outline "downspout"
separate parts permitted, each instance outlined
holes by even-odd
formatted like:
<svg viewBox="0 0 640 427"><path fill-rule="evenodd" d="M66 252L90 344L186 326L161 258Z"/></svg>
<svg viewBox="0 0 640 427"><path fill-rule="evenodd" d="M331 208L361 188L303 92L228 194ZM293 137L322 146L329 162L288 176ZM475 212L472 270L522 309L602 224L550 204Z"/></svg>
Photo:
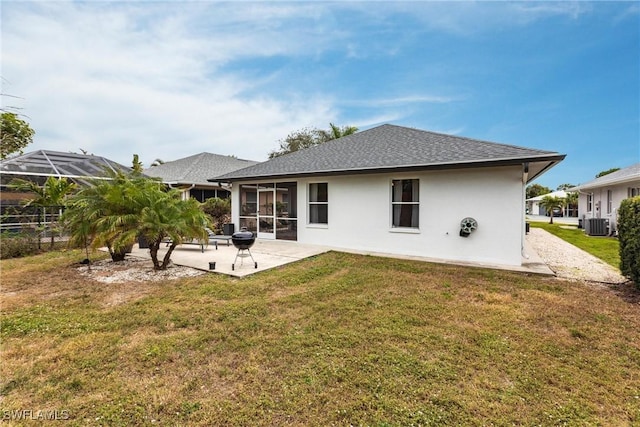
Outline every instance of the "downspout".
<svg viewBox="0 0 640 427"><path fill-rule="evenodd" d="M578 194L583 194L589 196L590 194L592 202L591 218L595 217L594 216L594 211L593 213L594 207L594 203L593 199L594 193L592 192L585 192L581 190L577 190ZM584 214L585 216L585 220L586 218L586 214Z"/></svg>
<svg viewBox="0 0 640 427"><path fill-rule="evenodd" d="M521 216L522 220L521 233L521 256L526 259L529 259L529 255L525 253L525 245L526 223L526 209L525 205L526 197L526 183L528 182L529 168L529 163L525 162L523 165L522 188L521 205Z"/></svg>

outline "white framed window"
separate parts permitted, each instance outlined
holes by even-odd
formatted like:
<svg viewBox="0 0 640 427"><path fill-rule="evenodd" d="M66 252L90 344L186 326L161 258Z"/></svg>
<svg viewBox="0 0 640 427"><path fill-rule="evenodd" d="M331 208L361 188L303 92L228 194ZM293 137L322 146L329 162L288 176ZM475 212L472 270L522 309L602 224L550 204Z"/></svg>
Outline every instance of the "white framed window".
<svg viewBox="0 0 640 427"><path fill-rule="evenodd" d="M392 228L411 228L415 229L419 228L419 179L402 179L400 180L392 180L391 185L391 204L392 220L391 222Z"/></svg>
<svg viewBox="0 0 640 427"><path fill-rule="evenodd" d="M587 193L587 212L592 212L593 210L593 194L589 193L588 195Z"/></svg>
<svg viewBox="0 0 640 427"><path fill-rule="evenodd" d="M640 196L640 188L634 187L629 187L628 190L628 197L633 197Z"/></svg>
<svg viewBox="0 0 640 427"><path fill-rule="evenodd" d="M309 197L308 201L309 209L309 224L328 224L328 183L309 183Z"/></svg>
<svg viewBox="0 0 640 427"><path fill-rule="evenodd" d="M611 190L607 190L607 214L611 214L613 209L612 210L613 204L613 191Z"/></svg>

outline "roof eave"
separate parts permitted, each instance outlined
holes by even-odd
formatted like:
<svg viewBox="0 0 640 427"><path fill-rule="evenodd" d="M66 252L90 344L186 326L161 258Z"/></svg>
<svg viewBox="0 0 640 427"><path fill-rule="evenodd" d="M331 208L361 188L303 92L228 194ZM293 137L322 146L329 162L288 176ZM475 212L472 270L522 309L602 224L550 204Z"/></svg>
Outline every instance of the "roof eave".
<svg viewBox="0 0 640 427"><path fill-rule="evenodd" d="M365 168L301 172L255 175L250 176L225 178L223 177L207 179L211 182L232 182L252 180L279 179L298 177L332 176L345 175L372 174L387 172L405 172L429 170L464 169L468 168L518 165L529 162L550 162L541 171L529 178L528 182L534 179L564 159L567 155L561 154L533 156L519 158L497 159L489 160L448 163L440 163L421 165L413 165Z"/></svg>
<svg viewBox="0 0 640 427"><path fill-rule="evenodd" d="M601 182L596 182L588 183L574 187L570 190L579 191L599 188L618 185L634 182L640 181L640 176L630 176L623 179L619 179Z"/></svg>

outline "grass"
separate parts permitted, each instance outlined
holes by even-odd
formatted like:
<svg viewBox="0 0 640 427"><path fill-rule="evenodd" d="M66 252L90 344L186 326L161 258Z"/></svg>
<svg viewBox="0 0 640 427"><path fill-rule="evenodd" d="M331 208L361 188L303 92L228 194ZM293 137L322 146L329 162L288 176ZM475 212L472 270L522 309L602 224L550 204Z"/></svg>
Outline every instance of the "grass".
<svg viewBox="0 0 640 427"><path fill-rule="evenodd" d="M563 228L562 224L551 224L543 222L530 222L531 227L536 227L541 228L557 236L579 248L591 254L618 269L620 265L619 243L618 238L593 236L588 236L583 230L575 228Z"/></svg>
<svg viewBox="0 0 640 427"><path fill-rule="evenodd" d="M354 255L333 252L239 280L214 274L158 283L101 284L79 275L75 262L85 257L78 251L50 253L29 258L2 261L2 326L0 405L3 415L15 411L58 411L69 418L64 425L194 425L372 425L640 425L640 308L607 290L548 278L514 273Z"/></svg>

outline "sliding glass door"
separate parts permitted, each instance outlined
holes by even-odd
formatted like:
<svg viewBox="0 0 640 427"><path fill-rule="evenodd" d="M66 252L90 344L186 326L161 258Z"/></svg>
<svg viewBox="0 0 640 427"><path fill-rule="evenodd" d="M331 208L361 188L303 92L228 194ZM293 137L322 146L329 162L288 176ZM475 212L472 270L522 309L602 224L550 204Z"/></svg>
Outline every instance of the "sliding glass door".
<svg viewBox="0 0 640 427"><path fill-rule="evenodd" d="M240 228L245 227L256 234L258 238L267 239L290 240L297 240L297 182L282 182L277 183L241 184L239 193L240 199Z"/></svg>

